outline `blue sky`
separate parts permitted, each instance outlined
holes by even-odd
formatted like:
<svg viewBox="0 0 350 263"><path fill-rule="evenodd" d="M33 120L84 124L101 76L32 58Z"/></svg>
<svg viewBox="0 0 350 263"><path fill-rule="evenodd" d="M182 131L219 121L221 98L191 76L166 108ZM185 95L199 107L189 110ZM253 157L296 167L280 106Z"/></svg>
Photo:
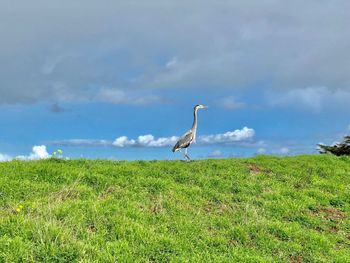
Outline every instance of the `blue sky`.
<svg viewBox="0 0 350 263"><path fill-rule="evenodd" d="M19 157L32 159L46 157L59 148L64 150L64 156L71 158L148 159L168 159L181 158L180 154L175 155L170 151L175 139L191 127L193 106L197 104L209 105L209 109L199 110L198 142L189 149L193 158L253 156L259 154L290 155L316 152L316 143L331 143L341 140L344 135L350 133L350 60L349 1L295 1L289 3L278 1L186 1L186 5L170 1L128 2L122 1L63 1L52 3L45 1L33 1L26 3L1 1L0 47L0 161Z"/></svg>

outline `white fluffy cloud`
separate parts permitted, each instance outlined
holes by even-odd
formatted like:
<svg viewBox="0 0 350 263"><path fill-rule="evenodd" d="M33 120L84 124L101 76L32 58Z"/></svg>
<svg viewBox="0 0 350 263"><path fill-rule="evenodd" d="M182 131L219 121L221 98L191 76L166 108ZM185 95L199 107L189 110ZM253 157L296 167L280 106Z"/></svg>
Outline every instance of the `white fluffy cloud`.
<svg viewBox="0 0 350 263"><path fill-rule="evenodd" d="M53 141L50 143L57 145L80 146L107 146L109 145L120 148L133 147L167 147L172 146L176 143L179 138L178 136L162 137L157 138L150 134L140 135L135 139L131 139L126 136L121 136L117 138L114 141L102 140L70 139L71 140L59 140ZM238 142L242 142L251 140L254 137L255 133L254 129L245 127L244 128L235 130L220 134L215 134L199 136L197 140L198 144L228 144Z"/></svg>
<svg viewBox="0 0 350 263"><path fill-rule="evenodd" d="M28 155L21 155L14 157L8 156L10 155L2 154L0 152L0 162L9 161L14 160L12 159L25 160L33 160L46 159L51 157L52 156L48 153L45 145L41 145L39 146L33 146L32 151L33 152Z"/></svg>
<svg viewBox="0 0 350 263"><path fill-rule="evenodd" d="M46 159L50 157L49 153L48 153L45 145L40 145L42 146L34 146L32 150L33 153L31 154L32 158L42 159Z"/></svg>
<svg viewBox="0 0 350 263"><path fill-rule="evenodd" d="M119 137L114 140L112 144L113 146L118 147L126 147L130 146L145 147L163 147L170 146L176 143L178 137L174 136L170 137L164 137L156 138L152 135L148 134L149 135L143 135L139 136L136 140L132 139L128 139L128 137L124 136Z"/></svg>
<svg viewBox="0 0 350 263"><path fill-rule="evenodd" d="M112 144L117 147L126 147L130 146L145 147L164 147L173 146L176 142L180 138L176 136L155 138L153 135L147 134L149 135L142 135L135 139L130 139L126 136L122 136L115 139L115 140ZM254 129L245 127L240 130L238 129L234 131L228 132L221 134L216 134L199 136L198 140L197 140L199 144L210 144L231 143L235 142L244 141L254 138L255 133Z"/></svg>
<svg viewBox="0 0 350 263"><path fill-rule="evenodd" d="M127 136L122 136L117 138L116 138L112 144L117 147L122 147L135 145L135 140L129 140Z"/></svg>
<svg viewBox="0 0 350 263"><path fill-rule="evenodd" d="M200 136L198 140L199 143L206 144L225 143L229 143L248 140L253 138L255 134L255 133L254 129L253 129L245 127L244 128L240 130L238 129L221 134L208 135Z"/></svg>
<svg viewBox="0 0 350 263"><path fill-rule="evenodd" d="M34 160L45 159L50 158L50 154L48 153L45 145L41 145L39 146L33 146L32 151L33 152L28 155L23 155L15 157L15 159L26 160Z"/></svg>
<svg viewBox="0 0 350 263"><path fill-rule="evenodd" d="M0 152L0 162L3 162L12 160L12 157L8 155L4 154L1 154Z"/></svg>

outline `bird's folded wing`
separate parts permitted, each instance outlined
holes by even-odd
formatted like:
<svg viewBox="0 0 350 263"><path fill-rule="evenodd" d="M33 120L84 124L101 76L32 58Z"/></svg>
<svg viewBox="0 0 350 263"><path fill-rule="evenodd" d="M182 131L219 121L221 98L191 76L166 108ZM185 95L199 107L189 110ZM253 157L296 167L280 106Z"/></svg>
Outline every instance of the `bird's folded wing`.
<svg viewBox="0 0 350 263"><path fill-rule="evenodd" d="M177 144L178 147L181 148L187 147L192 141L193 137L193 134L191 130L187 132L179 139L179 140Z"/></svg>

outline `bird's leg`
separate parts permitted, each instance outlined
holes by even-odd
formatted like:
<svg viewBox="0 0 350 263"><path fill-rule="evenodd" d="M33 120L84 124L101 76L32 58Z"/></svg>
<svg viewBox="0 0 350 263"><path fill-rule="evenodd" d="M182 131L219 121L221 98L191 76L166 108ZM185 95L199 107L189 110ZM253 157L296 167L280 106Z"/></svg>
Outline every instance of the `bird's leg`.
<svg viewBox="0 0 350 263"><path fill-rule="evenodd" d="M184 153L185 160L190 161L191 161L190 157L189 157L187 152L188 150L186 147L185 151L185 155Z"/></svg>
<svg viewBox="0 0 350 263"><path fill-rule="evenodd" d="M185 158L185 153L184 156L184 160L182 161L187 161L186 156ZM182 153L182 151L183 150L179 149L179 152Z"/></svg>

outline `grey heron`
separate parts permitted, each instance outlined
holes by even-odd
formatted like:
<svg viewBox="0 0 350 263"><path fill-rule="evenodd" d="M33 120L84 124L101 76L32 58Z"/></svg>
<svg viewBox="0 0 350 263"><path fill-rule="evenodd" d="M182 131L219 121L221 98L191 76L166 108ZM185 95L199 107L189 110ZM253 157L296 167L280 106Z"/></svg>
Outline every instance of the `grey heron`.
<svg viewBox="0 0 350 263"><path fill-rule="evenodd" d="M187 153L188 149L188 147L193 143L191 142L195 142L196 138L197 124L197 113L198 109L207 108L209 106L197 105L194 107L193 113L193 117L194 116L192 128L189 130L181 137L180 138L172 149L173 152L179 151L180 150L181 152L181 149L185 149L185 151L184 156L185 160L191 160Z"/></svg>

